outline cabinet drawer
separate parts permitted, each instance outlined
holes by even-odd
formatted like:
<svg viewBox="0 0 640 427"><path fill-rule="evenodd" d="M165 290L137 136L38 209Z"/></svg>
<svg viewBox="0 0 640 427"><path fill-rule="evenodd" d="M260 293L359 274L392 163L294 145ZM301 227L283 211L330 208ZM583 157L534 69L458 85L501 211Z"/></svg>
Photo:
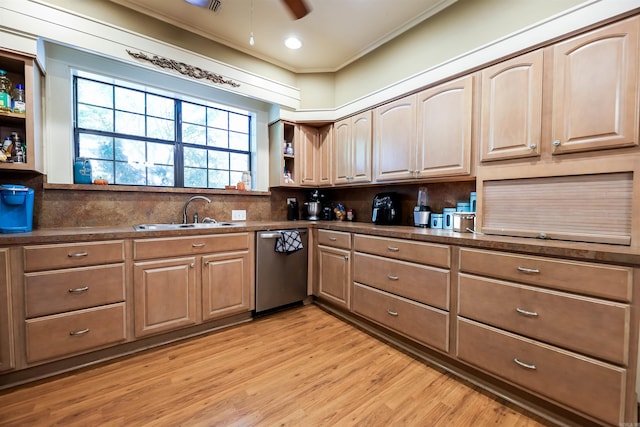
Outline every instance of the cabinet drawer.
<svg viewBox="0 0 640 427"><path fill-rule="evenodd" d="M75 354L124 341L126 337L125 328L125 303L119 303L111 305L27 320L26 329L27 359L29 363Z"/></svg>
<svg viewBox="0 0 640 427"><path fill-rule="evenodd" d="M464 248L460 249L460 270L464 272L548 287L563 290L624 301L630 301L632 285L632 269L624 267L554 259Z"/></svg>
<svg viewBox="0 0 640 427"><path fill-rule="evenodd" d="M249 237L248 233L232 233L228 234L187 237L143 239L134 240L134 258L138 260L143 259L148 259L171 256L188 255L239 250L247 249L249 246Z"/></svg>
<svg viewBox="0 0 640 427"><path fill-rule="evenodd" d="M355 235L354 240L354 247L356 251L363 252L408 261L431 265L446 268L450 268L450 247L446 245L427 243L407 240L361 235Z"/></svg>
<svg viewBox="0 0 640 427"><path fill-rule="evenodd" d="M124 263L115 265L88 267L25 274L25 293L26 317L28 318L119 302L125 300L125 272Z"/></svg>
<svg viewBox="0 0 640 427"><path fill-rule="evenodd" d="M109 264L123 262L125 257L124 252L124 241L104 241L102 242L74 243L64 244L29 246L24 246L24 259L26 272L102 264Z"/></svg>
<svg viewBox="0 0 640 427"><path fill-rule="evenodd" d="M447 312L440 310L375 289L355 283L354 284L352 302L353 311L382 325L390 328L410 338L432 347L447 352L449 347L448 338L449 317Z"/></svg>
<svg viewBox="0 0 640 427"><path fill-rule="evenodd" d="M318 244L323 245L335 247L345 249L351 249L351 234L346 232L342 232L325 230L318 230Z"/></svg>
<svg viewBox="0 0 640 427"><path fill-rule="evenodd" d="M627 364L627 349L629 340L630 306L623 304L600 300L488 279L460 274L459 279L459 315L543 341L623 365Z"/></svg>
<svg viewBox="0 0 640 427"><path fill-rule="evenodd" d="M458 319L458 358L529 390L604 421L616 426L622 421L626 370L621 368L591 359L547 345L470 321Z"/></svg>
<svg viewBox="0 0 640 427"><path fill-rule="evenodd" d="M437 307L445 310L449 310L449 270L442 269L359 253L354 254L354 281L404 297Z"/></svg>

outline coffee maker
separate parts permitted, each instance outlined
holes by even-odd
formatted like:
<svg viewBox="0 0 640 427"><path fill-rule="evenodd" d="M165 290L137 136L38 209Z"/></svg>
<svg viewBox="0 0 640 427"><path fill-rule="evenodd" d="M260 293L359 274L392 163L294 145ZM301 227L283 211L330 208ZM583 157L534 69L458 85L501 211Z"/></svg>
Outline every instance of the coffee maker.
<svg viewBox="0 0 640 427"><path fill-rule="evenodd" d="M21 185L12 185L6 184L0 186L0 233L31 232L32 228L34 197L34 190Z"/></svg>

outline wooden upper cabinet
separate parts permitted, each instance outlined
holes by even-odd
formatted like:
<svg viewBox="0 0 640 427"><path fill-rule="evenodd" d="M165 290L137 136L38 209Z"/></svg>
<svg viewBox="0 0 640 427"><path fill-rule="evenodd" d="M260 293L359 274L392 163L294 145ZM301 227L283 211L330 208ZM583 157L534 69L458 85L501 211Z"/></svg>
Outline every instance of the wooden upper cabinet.
<svg viewBox="0 0 640 427"><path fill-rule="evenodd" d="M323 186L330 186L332 183L332 160L333 138L333 125L328 125L321 127L318 131L319 150L317 158L318 185Z"/></svg>
<svg viewBox="0 0 640 427"><path fill-rule="evenodd" d="M467 175L471 174L471 146L474 135L473 129L474 119L474 83L475 75L470 75L465 77L427 89L417 94L417 135L416 174L418 178L424 178Z"/></svg>
<svg viewBox="0 0 640 427"><path fill-rule="evenodd" d="M372 111L368 110L357 115L335 122L334 133L333 156L333 184L367 183L371 181L371 152L372 130Z"/></svg>
<svg viewBox="0 0 640 427"><path fill-rule="evenodd" d="M391 181L415 178L416 120L416 98L414 94L378 107L375 111L375 126L374 139L375 181Z"/></svg>
<svg viewBox="0 0 640 427"><path fill-rule="evenodd" d="M638 145L639 120L638 55L639 46L638 39L640 16L631 18L573 38L555 45L553 51L554 68L553 87L552 140L547 142L552 145L554 154L633 146Z"/></svg>
<svg viewBox="0 0 640 427"><path fill-rule="evenodd" d="M310 126L298 125L298 153L301 167L298 174L300 181L300 185L305 186L317 186L319 173L318 169L319 145L318 129Z"/></svg>
<svg viewBox="0 0 640 427"><path fill-rule="evenodd" d="M540 145L542 122L543 50L536 50L482 70L480 160L484 162L497 160L540 156Z"/></svg>

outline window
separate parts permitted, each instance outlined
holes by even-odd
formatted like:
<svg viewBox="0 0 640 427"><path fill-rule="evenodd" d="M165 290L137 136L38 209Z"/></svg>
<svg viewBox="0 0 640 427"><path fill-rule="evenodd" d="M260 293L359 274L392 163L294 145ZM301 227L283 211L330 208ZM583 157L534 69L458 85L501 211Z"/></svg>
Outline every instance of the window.
<svg viewBox="0 0 640 427"><path fill-rule="evenodd" d="M209 103L193 98L182 97L178 98L131 84L106 82L95 76L74 76L74 103L75 107L74 138L76 156L91 159L93 178L99 177L107 179L110 184L150 186L220 188L240 182L243 171L251 171L251 116L249 112Z"/></svg>

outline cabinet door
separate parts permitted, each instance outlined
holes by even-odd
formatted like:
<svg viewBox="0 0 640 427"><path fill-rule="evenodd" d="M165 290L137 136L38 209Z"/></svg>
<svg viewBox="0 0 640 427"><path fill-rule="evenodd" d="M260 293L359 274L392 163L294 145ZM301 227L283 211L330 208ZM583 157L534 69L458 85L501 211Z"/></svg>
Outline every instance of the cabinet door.
<svg viewBox="0 0 640 427"><path fill-rule="evenodd" d="M351 177L350 182L357 183L370 182L372 177L371 170L372 129L372 111L369 110L352 117L351 144Z"/></svg>
<svg viewBox="0 0 640 427"><path fill-rule="evenodd" d="M300 181L300 185L305 186L314 186L318 185L319 141L317 128L301 125L298 126L297 145L300 170L297 175Z"/></svg>
<svg viewBox="0 0 640 427"><path fill-rule="evenodd" d="M350 304L350 251L324 246L318 246L318 285L319 296L345 308L349 308Z"/></svg>
<svg viewBox="0 0 640 427"><path fill-rule="evenodd" d="M191 325L196 323L196 290L195 257L187 257L145 262L134 263L135 336L140 337Z"/></svg>
<svg viewBox="0 0 640 427"><path fill-rule="evenodd" d="M474 76L470 75L454 81L428 89L418 94L417 98L418 110L417 162L418 178L449 176L469 175L471 171L471 145L473 134L473 104Z"/></svg>
<svg viewBox="0 0 640 427"><path fill-rule="evenodd" d="M328 186L332 184L332 159L333 137L333 125L328 125L319 129L318 134L319 144L319 148L317 164L318 180L318 185L323 186Z"/></svg>
<svg viewBox="0 0 640 427"><path fill-rule="evenodd" d="M251 274L249 251L244 251L205 256L202 259L202 294L203 316L204 320L214 319L237 313L251 310Z"/></svg>
<svg viewBox="0 0 640 427"><path fill-rule="evenodd" d="M497 160L540 156L540 148L542 108L543 60L543 50L537 50L482 70L482 84L480 158L483 162Z"/></svg>
<svg viewBox="0 0 640 427"><path fill-rule="evenodd" d="M334 184L347 184L351 175L351 131L351 119L347 118L335 123L334 128L334 139L333 150L334 154L333 159L333 180Z"/></svg>
<svg viewBox="0 0 640 427"><path fill-rule="evenodd" d="M416 116L416 97L412 95L378 107L375 111L375 126L374 141L375 163L375 181L389 181L415 178Z"/></svg>
<svg viewBox="0 0 640 427"><path fill-rule="evenodd" d="M11 306L11 297L10 286L11 280L9 258L9 249L0 249L0 371L10 369L14 367L12 330L11 325L12 325Z"/></svg>
<svg viewBox="0 0 640 427"><path fill-rule="evenodd" d="M638 35L640 18L635 17L554 45L554 78L552 123L552 144L554 154L638 145L639 119L638 66Z"/></svg>

